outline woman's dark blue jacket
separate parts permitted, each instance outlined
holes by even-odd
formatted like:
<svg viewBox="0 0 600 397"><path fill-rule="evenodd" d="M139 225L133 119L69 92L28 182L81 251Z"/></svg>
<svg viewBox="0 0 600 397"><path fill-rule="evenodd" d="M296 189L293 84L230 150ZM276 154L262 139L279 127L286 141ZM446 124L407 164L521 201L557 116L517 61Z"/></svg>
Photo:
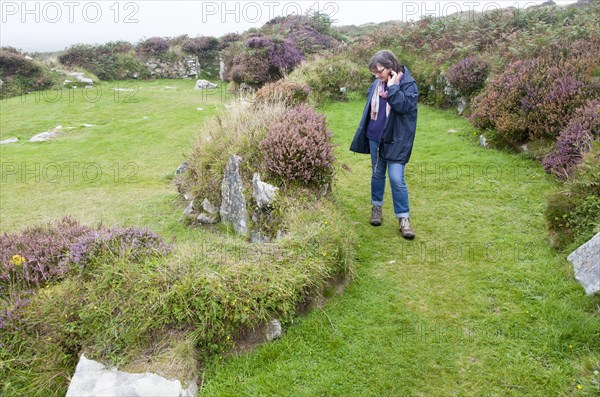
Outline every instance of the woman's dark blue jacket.
<svg viewBox="0 0 600 397"><path fill-rule="evenodd" d="M404 67L404 74L398 85L388 86L387 101L391 108L383 132L379 147L379 157L386 161L406 164L410 159L415 135L417 119L417 112L418 90L416 82L410 74L408 68ZM370 86L367 96L367 100L360 123L350 147L350 151L366 154L370 153L368 139L366 135L367 129L367 124L370 119L371 99L378 80L376 79Z"/></svg>

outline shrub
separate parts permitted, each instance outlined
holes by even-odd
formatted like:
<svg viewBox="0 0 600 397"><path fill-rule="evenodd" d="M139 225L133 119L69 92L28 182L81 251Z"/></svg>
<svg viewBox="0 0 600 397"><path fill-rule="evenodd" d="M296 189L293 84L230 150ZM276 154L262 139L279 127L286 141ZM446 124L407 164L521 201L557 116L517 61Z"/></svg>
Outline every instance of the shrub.
<svg viewBox="0 0 600 397"><path fill-rule="evenodd" d="M58 264L68 255L69 246L77 239L91 230L68 216L59 221L42 226L26 228L22 233L10 234L4 233L0 238L0 258L2 267L0 271L0 284L4 289L11 283L15 283L23 287L38 287L50 281L58 279L63 275L65 269Z"/></svg>
<svg viewBox="0 0 600 397"><path fill-rule="evenodd" d="M269 48L268 56L271 67L277 72L279 76L291 71L302 61L303 57L295 42L288 39L278 41L274 41Z"/></svg>
<svg viewBox="0 0 600 397"><path fill-rule="evenodd" d="M558 248L564 248L570 244L578 245L585 242L600 230L600 219L598 215L600 211L600 142L596 141L585 155L574 173L573 178L565 183L564 187L549 196L545 213L546 218L553 245Z"/></svg>
<svg viewBox="0 0 600 397"><path fill-rule="evenodd" d="M256 92L256 100L260 102L281 102L288 106L295 106L306 102L312 91L308 85L301 83L293 82L282 79L272 83L267 84Z"/></svg>
<svg viewBox="0 0 600 397"><path fill-rule="evenodd" d="M116 260L122 260L134 263L139 262L147 258L158 256L164 256L171 252L172 247L164 242L157 234L147 229L142 229L135 227L101 229L84 234L70 246L68 257L62 260L61 264L69 264L74 265L81 269L94 264L94 262L100 259L104 260L108 256Z"/></svg>
<svg viewBox="0 0 600 397"><path fill-rule="evenodd" d="M596 99L588 102L586 106L577 110L574 117L560 134L556 142L555 149L544 158L544 167L547 172L551 172L561 180L566 180L572 175L576 167L581 161L585 153L590 150L594 140L600 140L600 100Z"/></svg>
<svg viewBox="0 0 600 397"><path fill-rule="evenodd" d="M0 76L4 78L6 76L16 75L17 74L25 77L29 77L39 75L42 71L40 66L33 61L28 59L23 55L17 52L0 49Z"/></svg>
<svg viewBox="0 0 600 397"><path fill-rule="evenodd" d="M577 108L581 107L587 99L594 98L600 91L598 85L593 83L586 65L591 59L583 61L575 59L567 60L558 60L551 58L540 57L533 60L512 62L501 75L490 83L485 91L473 99L471 120L475 126L484 129L496 129L500 137L509 143L515 144L525 140L556 137L567 125Z"/></svg>
<svg viewBox="0 0 600 397"><path fill-rule="evenodd" d="M272 79L271 75L269 74L270 68L267 49L261 48L246 52L245 52L234 58L233 63L228 74L229 78L238 84L244 83L253 86L260 86Z"/></svg>
<svg viewBox="0 0 600 397"><path fill-rule="evenodd" d="M219 41L215 37L209 36L201 36L194 38L186 39L182 44L182 49L187 53L198 56L200 60L201 59L208 57L212 55L214 51L218 50L219 46Z"/></svg>
<svg viewBox="0 0 600 397"><path fill-rule="evenodd" d="M160 37L153 37L141 42L137 44L137 52L145 56L157 56L159 57L164 54L169 50L169 43L167 39Z"/></svg>
<svg viewBox="0 0 600 397"><path fill-rule="evenodd" d="M446 77L449 83L461 94L466 97L468 97L483 87L487 78L489 70L489 65L480 58L472 56L465 58L447 70Z"/></svg>
<svg viewBox="0 0 600 397"><path fill-rule="evenodd" d="M272 44L269 38L267 37L250 37L246 42L246 47L255 49L260 48L269 48Z"/></svg>
<svg viewBox="0 0 600 397"><path fill-rule="evenodd" d="M266 135L267 126L279 120L284 110L283 103L257 103L252 106L246 106L241 102L233 104L225 113L220 114L215 118L207 121L202 128L202 134L193 145L188 161L190 166L183 176L179 190L183 192L191 192L196 202L200 203L206 198L212 203L218 205L221 201L221 184L223 179L225 168L231 154L237 154L243 157L241 171L246 181L251 181L254 172L264 173L263 157L259 145Z"/></svg>
<svg viewBox="0 0 600 397"><path fill-rule="evenodd" d="M5 233L0 238L0 292L6 294L12 285L22 290L28 288L38 288L49 282L62 278L69 270L69 264L83 268L98 260L110 256L116 259L124 259L134 263L148 257L165 255L170 252L171 247L163 242L161 238L151 231L134 227L105 229L101 228L94 230L69 217L65 217L61 220L42 226L31 227L20 233L10 234Z"/></svg>
<svg viewBox="0 0 600 397"><path fill-rule="evenodd" d="M58 74L49 70L46 65L27 58L17 50L11 47L3 47L0 50L0 78L3 82L0 89L0 98L22 95L30 91L47 89L55 85L58 80Z"/></svg>
<svg viewBox="0 0 600 397"><path fill-rule="evenodd" d="M289 81L301 82L307 84L312 90L312 95L315 102L319 104L331 100L346 100L350 92L358 92L364 97L373 78L366 67L361 67L342 56L333 56L325 58L319 58L309 61L305 61L289 75Z"/></svg>
<svg viewBox="0 0 600 397"><path fill-rule="evenodd" d="M333 152L333 145L331 141L331 133L327 131L325 117L317 113L310 107L306 105L301 105L295 108L287 110L278 121L268 126L267 135L260 145L263 151L267 170L274 176L283 181L292 181L304 184L322 184L327 182L332 178L334 157Z"/></svg>
<svg viewBox="0 0 600 397"><path fill-rule="evenodd" d="M100 80L111 80L132 78L136 76L142 78L147 77L148 71L139 58L135 56L134 48L131 43L120 41L97 45L89 45L81 44L75 45L66 50L66 52L59 57L59 62L66 66L83 68L96 75Z"/></svg>

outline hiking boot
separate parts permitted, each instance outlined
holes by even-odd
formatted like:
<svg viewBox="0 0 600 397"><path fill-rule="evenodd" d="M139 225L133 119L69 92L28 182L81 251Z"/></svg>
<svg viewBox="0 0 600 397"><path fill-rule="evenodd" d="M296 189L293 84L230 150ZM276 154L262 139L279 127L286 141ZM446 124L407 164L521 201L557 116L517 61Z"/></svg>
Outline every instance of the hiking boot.
<svg viewBox="0 0 600 397"><path fill-rule="evenodd" d="M402 235L405 239L411 240L414 239L415 235L414 231L411 228L409 218L397 218L399 219L400 231Z"/></svg>
<svg viewBox="0 0 600 397"><path fill-rule="evenodd" d="M382 223L382 208L379 206L373 206L372 211L371 217L369 223L374 226L380 226Z"/></svg>

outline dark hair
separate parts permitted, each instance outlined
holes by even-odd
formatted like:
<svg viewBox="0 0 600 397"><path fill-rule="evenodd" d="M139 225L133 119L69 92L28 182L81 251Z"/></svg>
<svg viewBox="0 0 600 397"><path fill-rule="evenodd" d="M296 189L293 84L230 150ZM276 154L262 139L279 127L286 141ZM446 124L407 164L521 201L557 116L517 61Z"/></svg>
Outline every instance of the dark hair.
<svg viewBox="0 0 600 397"><path fill-rule="evenodd" d="M403 66L401 65L394 53L388 50L381 50L374 54L369 63L368 68L372 71L377 69L377 65L380 65L387 69L391 69L395 71L395 72L399 72L403 70Z"/></svg>

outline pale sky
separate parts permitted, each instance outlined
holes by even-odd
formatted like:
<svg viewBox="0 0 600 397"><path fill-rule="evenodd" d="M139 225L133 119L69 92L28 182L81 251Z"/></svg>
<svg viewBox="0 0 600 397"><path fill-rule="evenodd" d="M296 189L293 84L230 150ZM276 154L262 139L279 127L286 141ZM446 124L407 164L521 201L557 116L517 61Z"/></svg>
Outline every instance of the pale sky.
<svg viewBox="0 0 600 397"><path fill-rule="evenodd" d="M425 0L411 1L385 0L363 1L346 0L328 1L269 1L207 1L177 0L173 1L153 0L132 1L112 0L82 1L12 1L0 0L0 46L12 46L28 52L39 51L58 51L78 43L97 44L119 40L135 43L141 39L157 36L172 37L187 34L191 37L202 35L218 37L229 32L242 32L252 27L259 27L272 18L315 10L330 16L336 26L360 24L393 20L409 21L419 19L423 16L444 16L460 11L489 11L507 7L526 8L544 1L497 0L493 1L433 1ZM576 2L554 0L559 6Z"/></svg>

